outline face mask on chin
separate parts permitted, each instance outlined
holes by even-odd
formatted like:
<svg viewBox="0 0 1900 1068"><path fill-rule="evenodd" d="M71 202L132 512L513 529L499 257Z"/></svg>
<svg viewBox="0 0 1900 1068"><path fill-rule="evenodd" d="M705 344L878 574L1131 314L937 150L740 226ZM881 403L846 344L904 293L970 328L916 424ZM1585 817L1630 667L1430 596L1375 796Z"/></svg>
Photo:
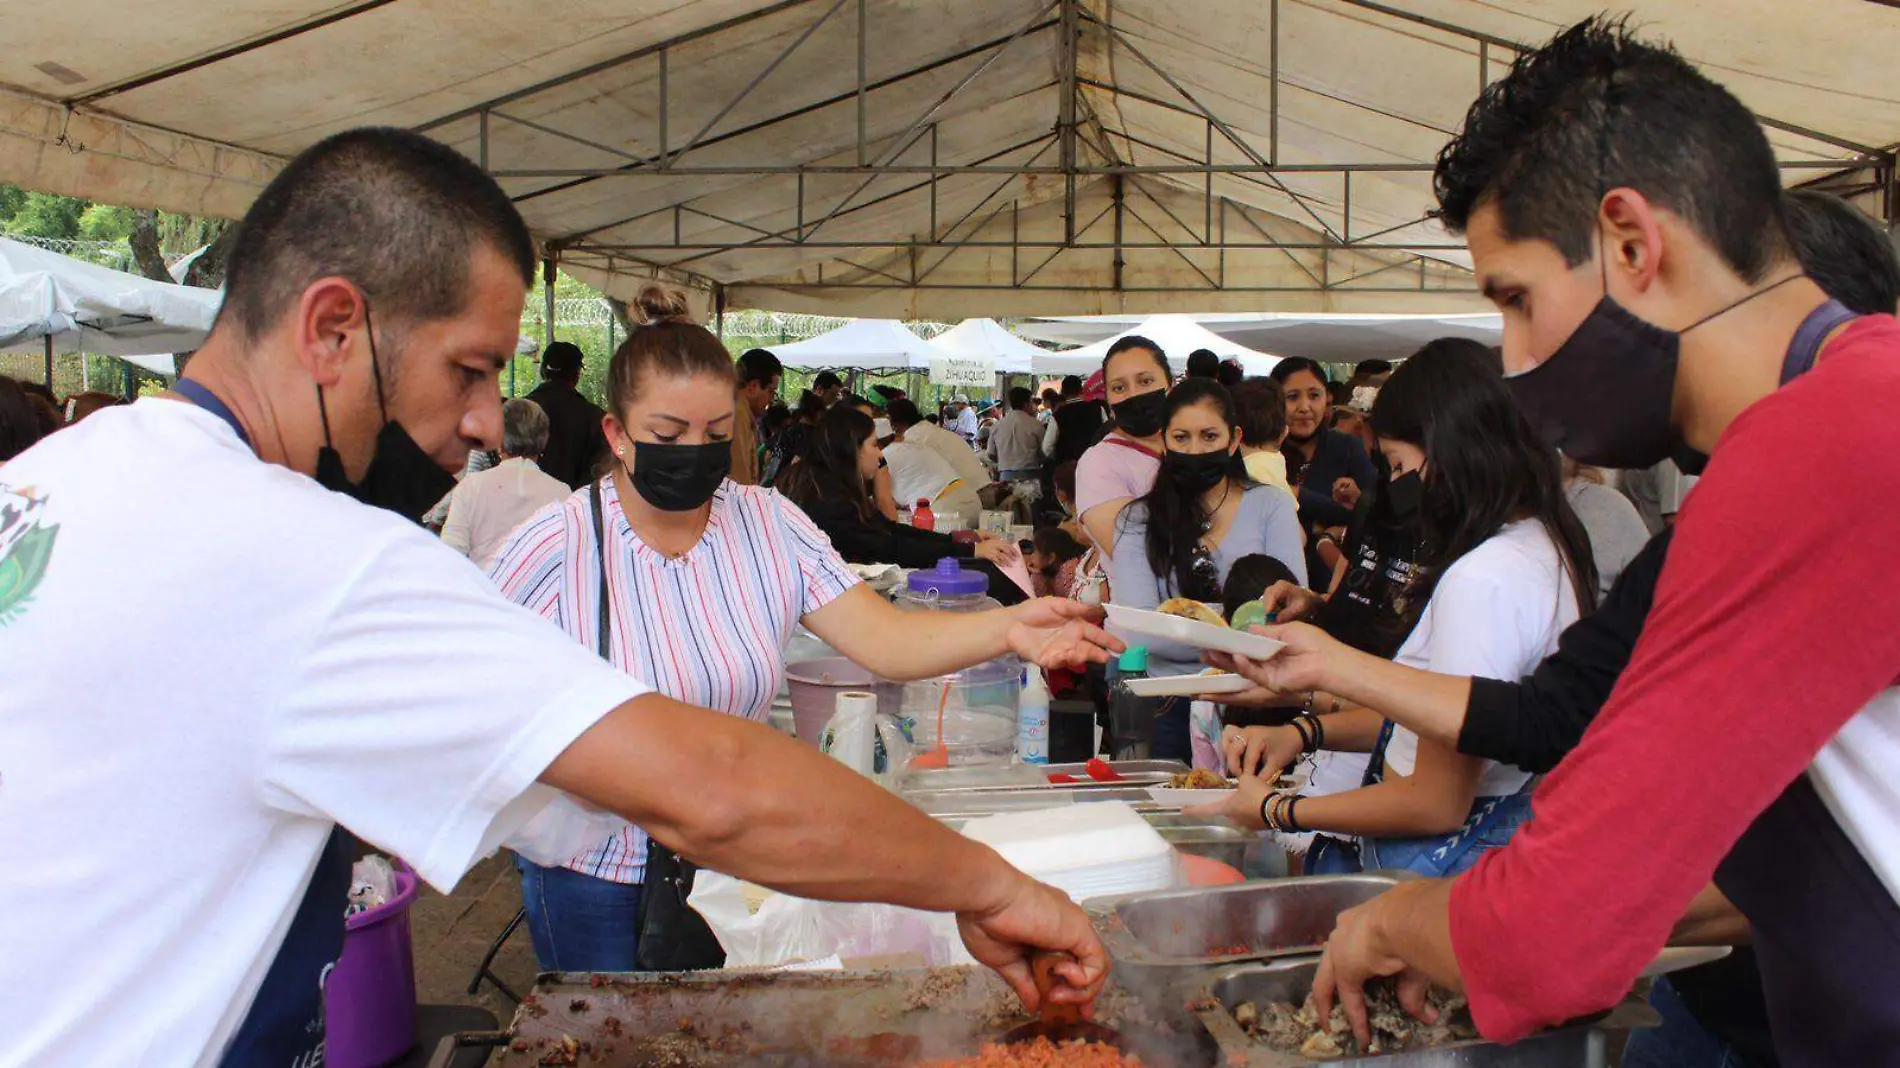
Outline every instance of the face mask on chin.
<svg viewBox="0 0 1900 1068"><path fill-rule="evenodd" d="M378 402L383 421L368 465L361 480L351 481L331 436L323 388L317 387L317 400L326 443L318 452L315 475L318 484L371 506L389 510L417 522L456 486L453 476L439 466L396 421L389 418L370 311L365 298L365 326Z"/></svg>

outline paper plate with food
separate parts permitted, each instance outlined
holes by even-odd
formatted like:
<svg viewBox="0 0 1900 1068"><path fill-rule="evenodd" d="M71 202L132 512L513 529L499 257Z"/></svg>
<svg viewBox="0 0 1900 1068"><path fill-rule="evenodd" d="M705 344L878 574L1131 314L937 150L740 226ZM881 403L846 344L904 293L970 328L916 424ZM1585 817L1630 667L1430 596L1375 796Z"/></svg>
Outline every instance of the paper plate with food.
<svg viewBox="0 0 1900 1068"><path fill-rule="evenodd" d="M1226 652L1258 661L1269 659L1284 648L1284 643L1230 626L1215 608L1189 598L1174 598L1161 603L1156 610L1143 610L1112 604L1106 605L1108 627L1123 634L1165 639L1200 649ZM1258 602L1251 602L1236 609L1237 626L1243 627L1266 622L1266 617Z"/></svg>
<svg viewBox="0 0 1900 1068"><path fill-rule="evenodd" d="M1150 787L1146 790L1153 801L1161 806L1188 808L1221 800L1237 787L1235 781L1198 767L1186 773L1173 776L1167 786Z"/></svg>

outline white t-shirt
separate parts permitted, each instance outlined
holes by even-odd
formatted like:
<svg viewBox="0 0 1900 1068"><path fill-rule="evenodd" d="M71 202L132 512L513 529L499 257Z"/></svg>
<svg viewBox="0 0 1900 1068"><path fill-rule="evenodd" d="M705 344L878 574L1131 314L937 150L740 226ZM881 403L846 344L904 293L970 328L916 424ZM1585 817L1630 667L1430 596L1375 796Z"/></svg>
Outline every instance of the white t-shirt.
<svg viewBox="0 0 1900 1068"><path fill-rule="evenodd" d="M1562 569L1560 553L1541 523L1533 519L1513 522L1452 564L1437 583L1418 623L1394 659L1400 664L1440 673L1515 681L1527 674L1556 649L1560 632L1579 617L1573 585ZM1515 793L1531 777L1527 771L1488 761L1477 788L1477 796L1502 796ZM1386 751L1386 767L1395 774L1411 775L1416 761L1417 735L1398 726Z"/></svg>
<svg viewBox="0 0 1900 1068"><path fill-rule="evenodd" d="M991 477L978 454L964 438L953 432L926 422L915 425L905 432L905 443L925 446L945 460L961 479L973 490L979 490L990 483Z"/></svg>
<svg viewBox="0 0 1900 1068"><path fill-rule="evenodd" d="M934 501L947 485L959 477L946 461L926 446L906 441L889 444L883 451L891 477L895 500L905 507L921 499Z"/></svg>
<svg viewBox="0 0 1900 1068"><path fill-rule="evenodd" d="M248 1012L336 823L412 865L429 883L446 890L520 824L562 795L535 780L581 731L647 687L610 668L547 622L501 598L480 571L415 524L323 489L304 475L258 461L221 419L186 403L149 398L57 433L0 470L0 575L19 564L12 587L0 589L0 896L0 1004L13 1007L0 1031L0 1065L215 1065Z"/></svg>

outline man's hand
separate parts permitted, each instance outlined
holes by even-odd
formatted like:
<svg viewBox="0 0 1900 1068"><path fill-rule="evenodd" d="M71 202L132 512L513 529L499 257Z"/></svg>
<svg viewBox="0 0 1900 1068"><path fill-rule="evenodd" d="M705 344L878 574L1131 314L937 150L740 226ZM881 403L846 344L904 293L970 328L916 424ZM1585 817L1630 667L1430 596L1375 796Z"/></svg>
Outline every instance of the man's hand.
<svg viewBox="0 0 1900 1068"><path fill-rule="evenodd" d="M1056 967L1055 973L1062 982L1050 992L1053 1001L1083 1005L1095 999L1109 972L1109 958L1086 915L1061 892L1023 876L1014 895L1002 907L980 914L960 914L957 921L966 946L977 961L997 971L1014 988L1026 1009L1034 1013L1041 1007L1029 960L1037 951L1059 951L1075 958Z"/></svg>
<svg viewBox="0 0 1900 1068"><path fill-rule="evenodd" d="M1044 597L1027 602L1013 610L1016 618L1008 633L1008 645L1018 656L1043 668L1064 668L1084 666L1089 663L1107 663L1111 656L1124 650L1127 644L1104 630L1097 624L1106 617L1103 608L1059 598Z"/></svg>
<svg viewBox="0 0 1900 1068"><path fill-rule="evenodd" d="M1270 618L1279 623L1287 623L1308 618L1326 603L1325 598L1305 587L1289 581L1278 581L1264 593L1260 599Z"/></svg>
<svg viewBox="0 0 1900 1068"><path fill-rule="evenodd" d="M1427 1023L1436 1022L1436 1015L1425 1002L1431 980L1393 953L1387 945L1381 929L1395 894L1389 893L1340 914L1317 971L1312 990L1314 1006L1320 1020L1329 1019L1336 996L1362 1048L1370 1042L1371 1034L1363 987L1369 979L1396 975L1398 1000L1406 1012Z"/></svg>
<svg viewBox="0 0 1900 1068"><path fill-rule="evenodd" d="M1208 652L1203 659L1212 666L1237 673L1259 686L1277 693L1291 693L1331 689L1331 657L1342 646L1324 632L1308 624L1295 623L1277 626L1250 628L1252 632L1285 644L1286 648L1270 659L1260 662L1228 653Z"/></svg>
<svg viewBox="0 0 1900 1068"><path fill-rule="evenodd" d="M1337 479L1332 489L1334 500L1350 510L1356 507L1362 495L1362 490L1356 481L1349 477L1342 477Z"/></svg>

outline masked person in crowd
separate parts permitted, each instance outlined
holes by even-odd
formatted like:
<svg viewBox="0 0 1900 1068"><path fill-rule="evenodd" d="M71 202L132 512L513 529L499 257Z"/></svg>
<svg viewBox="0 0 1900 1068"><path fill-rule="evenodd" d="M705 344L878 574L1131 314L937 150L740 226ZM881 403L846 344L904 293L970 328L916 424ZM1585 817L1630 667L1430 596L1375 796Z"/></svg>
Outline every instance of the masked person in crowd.
<svg viewBox="0 0 1900 1068"><path fill-rule="evenodd" d="M1751 925L1778 1056L1785 1066L1892 1063L1900 1017L1890 992L1900 986L1900 864L1889 830L1900 814L1883 767L1892 761L1900 635L1884 618L1899 589L1881 569L1843 569L1824 547L1840 528L1883 545L1900 533L1892 476L1861 459L1893 449L1900 392L1900 325L1831 301L1789 240L1772 149L1748 110L1671 50L1634 39L1622 25L1593 19L1561 34L1488 90L1440 161L1436 183L1447 222L1467 233L1481 282L1506 315L1506 363L1518 401L1578 461L1632 469L1711 452L1706 474L1670 532L1669 556L1619 679L1612 655L1579 676L1608 697L1584 738L1536 793L1537 820L1459 880L1422 880L1341 915L1315 988L1323 1010L1337 995L1359 1027L1361 985L1373 974L1398 974L1409 992L1427 978L1465 986L1480 1029L1505 1041L1614 1002L1665 941ZM1332 682L1392 715L1416 703L1478 708L1476 681L1407 674L1394 690L1386 671L1317 669L1326 658L1297 653L1274 665L1234 665L1269 687ZM1644 570L1655 544L1629 567L1611 602ZM1789 511L1780 497L1800 484L1803 507Z"/></svg>
<svg viewBox="0 0 1900 1068"><path fill-rule="evenodd" d="M1263 553L1284 561L1304 581L1296 503L1284 492L1250 480L1240 454L1238 419L1231 396L1213 378L1187 378L1167 396L1163 434L1165 449L1152 488L1121 512L1111 557L1115 604L1147 610L1178 596L1217 605L1234 560ZM1156 723L1151 751L1156 759L1189 760L1188 701L1174 701ZM1150 673L1159 677L1200 672L1200 653L1187 646L1159 639L1147 641Z"/></svg>
<svg viewBox="0 0 1900 1068"><path fill-rule="evenodd" d="M1382 390L1371 417L1393 477L1383 493L1404 509L1415 498L1427 551L1405 596L1415 623L1397 654L1397 662L1434 671L1481 665L1513 675L1528 671L1553 649L1564 626L1595 606L1596 582L1586 533L1565 500L1558 457L1516 409L1488 352L1474 346L1428 348L1405 363ZM1307 715L1286 726L1227 732L1228 766L1242 773L1241 785L1218 811L1241 824L1294 834L1317 830L1324 837L1307 864L1308 874L1388 868L1438 875L1462 871L1508 839L1530 817L1529 773L1457 755L1449 746L1391 726L1375 712L1355 708L1319 720ZM1268 783L1301 754L1323 749L1372 753L1360 789L1324 796L1272 793Z"/></svg>
<svg viewBox="0 0 1900 1068"><path fill-rule="evenodd" d="M731 428L747 414L734 410L733 364L713 334L685 317L683 300L650 286L636 304L647 324L635 329L613 358L607 435L616 461L612 473L520 530L490 571L505 595L557 624L587 648L602 648L615 665L673 697L762 723L784 676L784 646L800 624L883 678L910 679L945 673L1010 651L1038 662L1058 662L1104 636L1049 600L972 617L903 613L861 583L817 527L781 495L729 481ZM651 920L639 924L648 847L647 832L635 825L561 866L520 861L530 930L541 967L560 971L629 971L643 967L640 934L658 934ZM869 421L840 405L821 424Z"/></svg>
<svg viewBox="0 0 1900 1068"><path fill-rule="evenodd" d="M1113 422L1111 430L1083 453L1078 462L1076 508L1092 542L1105 553L1112 553L1117 519L1127 504L1151 490L1160 461L1167 411L1167 395L1172 376L1166 356L1154 342L1135 334L1114 342L1104 360L1103 379Z"/></svg>
<svg viewBox="0 0 1900 1068"><path fill-rule="evenodd" d="M566 498L571 491L565 484L542 471L536 464L550 436L547 418L536 403L521 398L504 402L500 465L466 475L450 494L446 520L442 533L443 543L467 556L485 571L515 529L545 507Z"/></svg>
<svg viewBox="0 0 1900 1068"><path fill-rule="evenodd" d="M722 871L806 897L876 900L959 914L967 946L1037 1004L1029 956L1040 949L1077 954L1056 994L1077 1002L1106 974L1107 958L1079 908L836 762L765 727L668 698L497 594L491 583L414 521L445 492L470 449L495 447L503 431L498 376L513 358L536 248L507 195L464 154L406 130L366 129L334 134L287 162L238 224L220 317L171 393L100 412L0 467L0 571L17 577L0 596L0 763L7 817L0 820L0 856L27 859L0 881L0 914L9 917L0 966L0 1000L36 1008L6 1025L6 1057L23 1064L313 1064L323 1060L322 983L341 952L354 832L443 890L551 806L579 811L571 797L636 823L668 846ZM1020 645L1039 659L1100 660L1098 631L1046 609L961 642L910 642L911 654L947 665ZM104 572L95 564L122 552L128 529L168 547L164 566ZM632 430L640 442L698 442L707 416L689 428L661 418ZM663 499L678 504L704 468L661 462ZM114 671L92 670L102 632L116 649ZM731 363L722 354L718 399L731 415Z"/></svg>
<svg viewBox="0 0 1900 1068"><path fill-rule="evenodd" d="M1378 475L1366 449L1358 440L1331 428L1329 383L1322 368L1311 359L1289 358L1276 363L1271 376L1281 387L1286 407L1287 438L1281 450L1288 455L1288 469L1297 468L1302 526L1312 535L1347 526L1360 493L1373 483ZM1321 582L1331 574L1309 577L1310 581Z"/></svg>
<svg viewBox="0 0 1900 1068"><path fill-rule="evenodd" d="M577 489L591 480L605 452L605 444L601 428L602 410L579 392L578 386L583 363L583 352L571 342L555 341L548 346L542 357L542 383L527 397L541 407L549 421L549 443L541 458L541 470Z"/></svg>

